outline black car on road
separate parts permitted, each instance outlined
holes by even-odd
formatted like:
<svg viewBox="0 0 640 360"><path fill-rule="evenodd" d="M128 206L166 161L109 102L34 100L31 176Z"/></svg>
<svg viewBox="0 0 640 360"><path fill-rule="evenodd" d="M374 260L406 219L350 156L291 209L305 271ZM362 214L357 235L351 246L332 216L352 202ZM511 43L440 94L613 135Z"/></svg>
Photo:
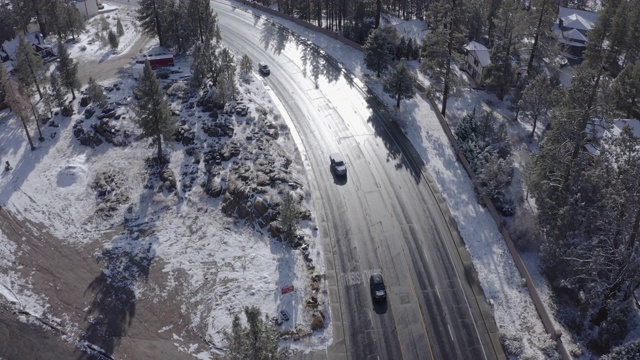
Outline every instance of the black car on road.
<svg viewBox="0 0 640 360"><path fill-rule="evenodd" d="M381 274L372 274L370 277L370 283L371 295L374 302L382 302L386 301L386 289L383 278Z"/></svg>

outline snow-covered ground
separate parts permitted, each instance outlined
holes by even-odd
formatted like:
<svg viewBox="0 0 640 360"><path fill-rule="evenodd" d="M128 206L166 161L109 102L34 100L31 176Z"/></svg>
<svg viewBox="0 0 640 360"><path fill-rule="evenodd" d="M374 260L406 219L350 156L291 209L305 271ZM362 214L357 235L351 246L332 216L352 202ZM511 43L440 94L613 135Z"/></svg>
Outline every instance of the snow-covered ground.
<svg viewBox="0 0 640 360"><path fill-rule="evenodd" d="M2 163L9 160L14 170L0 173L0 203L16 215L46 224L52 233L77 247L87 244L86 234L103 228L112 223L95 221L96 200L90 184L101 171L114 170L122 187L131 198L128 216L124 208L114 215L114 220L130 216L142 226L153 229L153 234L141 244L139 234L103 239L95 257L107 257L115 252L134 254L140 259L162 259L169 281L164 288L151 288L133 278L119 278L135 290L137 297L152 292L160 302L178 281L177 274L187 273L185 287L188 291L183 311L192 315L193 325L204 325L212 342L219 343L222 329L229 326L233 314L246 305L257 305L266 313L273 315L281 308L288 309L293 318L289 326L298 322L306 294L301 291L308 280L298 275L305 273L304 264L287 249L265 235L237 225L217 211L219 200L209 200L196 185L186 196L144 192L145 174L144 159L151 151L145 142L135 142L126 147L99 146L95 149L79 145L73 136L71 126L80 115L74 115L73 120L54 119L62 128L43 127L46 140L33 152L28 150L21 125L5 110L0 115L0 151ZM403 102L395 115L421 156L444 196L470 252L486 295L493 305L495 317L502 334L520 345L522 358L541 359L554 344L546 334L501 236L488 212L477 203L472 183L457 161L431 106L417 95L413 99ZM37 316L46 313L48 299L32 292L29 278L20 278L12 269L16 267L17 247L0 231L0 295ZM342 63L346 69L374 89L391 109L395 104L372 79L362 61L362 54L328 37L311 32L285 20L269 17L309 39ZM80 37L80 42L72 46L73 58L86 60L107 59L116 55L96 41L89 45L95 29ZM492 102L491 95L466 89L460 98L450 100L449 108L453 118L484 102ZM259 105L269 109L272 117L277 120L278 108L259 81L254 81L242 88L253 100L252 109ZM332 338L330 325L325 331L293 344L303 350L327 346ZM323 273L321 246L310 224L304 230L310 240L317 273ZM398 22L401 34L422 37L422 21ZM127 100L127 92L133 84L131 80L115 80L123 91L111 93L112 101ZM171 162L174 173L179 174L186 159L181 151L171 150ZM125 31L126 35L121 39L120 52L130 43L137 32ZM279 144L290 153L294 151L292 139L285 137ZM117 273L118 263L106 261L105 274ZM305 182L304 168L300 163L294 163L297 178ZM297 291L282 295L280 288L293 284ZM121 121L121 127L137 132L129 121ZM127 15L120 15L125 27L133 25ZM190 351L206 359L203 347ZM545 286L536 269L529 270L538 276L537 284ZM114 15L107 19L115 30ZM548 296L549 291L542 287L541 293ZM97 16L92 26L100 25ZM164 331L174 330L168 324Z"/></svg>
<svg viewBox="0 0 640 360"><path fill-rule="evenodd" d="M121 5L117 6L105 3L104 8L100 13L87 21L86 26L87 31L76 37L76 40L70 50L70 54L73 59L77 61L94 61L103 62L126 53L127 49L131 46L142 33L135 19L135 7L125 6ZM117 34L117 22L118 18L123 26L124 34L119 39L119 45L117 50L112 49L108 42L108 33L110 29Z"/></svg>

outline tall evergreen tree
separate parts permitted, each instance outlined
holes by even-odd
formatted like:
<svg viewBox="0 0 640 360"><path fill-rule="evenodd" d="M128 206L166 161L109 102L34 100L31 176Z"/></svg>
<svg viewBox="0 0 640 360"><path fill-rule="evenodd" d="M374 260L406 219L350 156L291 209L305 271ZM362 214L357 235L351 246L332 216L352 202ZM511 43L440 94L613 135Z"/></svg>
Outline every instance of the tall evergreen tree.
<svg viewBox="0 0 640 360"><path fill-rule="evenodd" d="M613 95L613 100L616 106L628 119L636 116L640 116L640 60L634 64L630 64L625 67L621 73L617 76L612 85Z"/></svg>
<svg viewBox="0 0 640 360"><path fill-rule="evenodd" d="M207 59L205 58L204 47L201 43L197 43L194 48L192 55L191 64L191 71L190 86L192 90L197 91L202 85L204 81L207 77L208 72L207 67Z"/></svg>
<svg viewBox="0 0 640 360"><path fill-rule="evenodd" d="M491 63L485 73L485 84L496 91L498 98L502 100L513 83L514 75L514 67L512 63L514 59L515 45L520 40L521 31L519 28L524 17L524 12L522 11L520 3L515 3L511 1L504 1L500 7L496 21L497 27L492 40L493 46L491 52Z"/></svg>
<svg viewBox="0 0 640 360"><path fill-rule="evenodd" d="M117 50L119 45L119 43L118 36L112 31L114 30L109 30L108 35L108 39L110 46L113 50Z"/></svg>
<svg viewBox="0 0 640 360"><path fill-rule="evenodd" d="M105 107L108 103L108 99L105 93L103 88L90 76L88 83L87 94L91 100L93 102L97 104L101 107Z"/></svg>
<svg viewBox="0 0 640 360"><path fill-rule="evenodd" d="M0 6L0 19L4 19L0 23L0 44L5 42L14 38L16 33L16 17L13 10L8 7Z"/></svg>
<svg viewBox="0 0 640 360"><path fill-rule="evenodd" d="M533 43L530 51L526 74L527 77L531 77L535 63L534 60L545 57L545 49L549 49L550 47L544 45L556 40L551 35L551 27L555 20L557 9L554 0L531 0L531 7L534 16L530 17L534 22L531 27L533 31L532 35Z"/></svg>
<svg viewBox="0 0 640 360"><path fill-rule="evenodd" d="M393 44L386 31L382 27L374 30L368 38L363 48L364 62L368 69L375 72L377 77L380 77L382 73L386 70L391 63L393 48Z"/></svg>
<svg viewBox="0 0 640 360"><path fill-rule="evenodd" d="M148 34L152 36L157 36L159 40L160 46L167 46L166 38L167 34L165 34L164 27L166 23L171 22L171 19L165 18L166 11L170 4L170 0L140 0L138 3L138 7L136 19L137 19L144 33Z"/></svg>
<svg viewBox="0 0 640 360"><path fill-rule="evenodd" d="M21 86L28 90L34 86L35 86L41 99L43 97L40 87L39 82L44 66L42 59L39 55L37 55L32 45L25 40L24 36L20 35L19 40L19 46L14 60L14 72L16 75L17 79Z"/></svg>
<svg viewBox="0 0 640 360"><path fill-rule="evenodd" d="M15 80L11 78L4 64L0 64L0 85L4 88L5 94L5 101L15 116L19 118L23 125L23 127L32 151L35 149L27 124L30 120L31 114L31 105L27 98L20 93L18 84Z"/></svg>
<svg viewBox="0 0 640 360"><path fill-rule="evenodd" d="M118 37L122 37L125 33L123 25L119 17L118 16L116 25L117 31L117 33Z"/></svg>
<svg viewBox="0 0 640 360"><path fill-rule="evenodd" d="M142 130L142 138L152 138L152 145L157 145L157 158L160 163L164 162L162 146L162 142L163 138L171 138L175 128L175 123L172 118L170 110L161 87L153 71L149 62L147 60L139 86L135 89L136 93L140 99L135 107L136 121Z"/></svg>
<svg viewBox="0 0 640 360"><path fill-rule="evenodd" d="M201 43L210 43L216 38L217 14L214 14L210 6L210 2L206 0L189 0L190 17L196 26L197 30L197 35Z"/></svg>
<svg viewBox="0 0 640 360"><path fill-rule="evenodd" d="M246 54L245 53L241 59L240 66L240 71L244 74L248 74L252 71L253 67L253 63L250 57Z"/></svg>
<svg viewBox="0 0 640 360"><path fill-rule="evenodd" d="M50 79L51 95L53 100L58 106L61 110L65 105L65 98L66 94L65 94L58 75L55 71L50 75Z"/></svg>
<svg viewBox="0 0 640 360"><path fill-rule="evenodd" d="M550 81L542 74L530 80L523 92L523 94L518 106L521 111L532 120L533 124L531 136L534 136L539 118L547 113L552 107L556 94L552 91Z"/></svg>
<svg viewBox="0 0 640 360"><path fill-rule="evenodd" d="M280 360L284 360L289 358L288 351L279 347L279 332L272 326L268 316L263 318L260 310L256 307L245 307L244 310L247 326L243 325L238 314L234 316L230 333L225 331L224 336L229 348L224 356L231 360L261 359Z"/></svg>
<svg viewBox="0 0 640 360"><path fill-rule="evenodd" d="M442 107L441 114L446 115L447 102L450 95L455 92L458 83L457 76L453 70L455 53L462 51L462 47L465 42L464 32L464 25L466 10L461 0L440 0L431 4L428 11L429 23L432 31L425 37L422 49L420 71L430 76L435 82L435 92L441 94Z"/></svg>
<svg viewBox="0 0 640 360"><path fill-rule="evenodd" d="M399 108L401 99L411 99L415 94L415 78L413 73L407 65L405 60L403 58L395 67L393 71L384 78L382 83L384 91L392 97L396 99L396 107Z"/></svg>
<svg viewBox="0 0 640 360"><path fill-rule="evenodd" d="M640 42L636 40L640 38L640 0L632 0L629 5L629 11L627 25L628 30L625 44L623 65L621 66L626 67L629 63L633 63L640 60Z"/></svg>
<svg viewBox="0 0 640 360"><path fill-rule="evenodd" d="M78 68L78 64L71 58L69 53L67 49L62 42L58 42L58 54L59 58L58 67L60 75L61 85L72 93L72 99L75 100L76 96L74 90L78 90L81 86L81 84L77 76Z"/></svg>
<svg viewBox="0 0 640 360"><path fill-rule="evenodd" d="M218 76L217 89L223 104L235 98L236 89L235 78L236 67L234 58L230 51L225 47L220 54L220 72Z"/></svg>
<svg viewBox="0 0 640 360"><path fill-rule="evenodd" d="M85 30L85 19L80 12L76 6L72 3L68 3L65 7L65 11L64 28L65 34L71 33L72 38L75 40L77 35L78 35Z"/></svg>

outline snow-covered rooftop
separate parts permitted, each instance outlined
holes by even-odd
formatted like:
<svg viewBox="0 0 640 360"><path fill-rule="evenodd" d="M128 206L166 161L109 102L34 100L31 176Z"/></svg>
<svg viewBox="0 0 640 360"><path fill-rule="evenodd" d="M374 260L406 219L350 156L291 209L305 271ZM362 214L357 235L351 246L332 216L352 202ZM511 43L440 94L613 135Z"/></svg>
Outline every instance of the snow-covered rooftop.
<svg viewBox="0 0 640 360"><path fill-rule="evenodd" d="M571 15L561 18L564 27L575 29L588 31L592 30L594 26L594 22L590 21L587 19L577 14L571 14Z"/></svg>
<svg viewBox="0 0 640 360"><path fill-rule="evenodd" d="M558 18L563 20L563 22L567 22L563 19L571 17L569 16L576 15L585 20L589 23L594 24L598 21L598 14L594 12L564 7L560 6L558 12ZM591 29L586 29L589 30Z"/></svg>
<svg viewBox="0 0 640 360"><path fill-rule="evenodd" d="M482 67L487 67L491 62L488 48L481 44L475 41L471 41L464 47L469 51L475 53Z"/></svg>

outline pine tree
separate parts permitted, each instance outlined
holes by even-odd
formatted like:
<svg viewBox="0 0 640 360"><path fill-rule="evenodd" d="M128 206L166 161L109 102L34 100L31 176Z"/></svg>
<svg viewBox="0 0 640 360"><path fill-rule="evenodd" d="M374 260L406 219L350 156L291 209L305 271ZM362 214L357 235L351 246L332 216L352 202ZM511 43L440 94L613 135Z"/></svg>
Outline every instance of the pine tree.
<svg viewBox="0 0 640 360"><path fill-rule="evenodd" d="M506 1L501 5L495 22L497 26L494 32L494 37L491 41L493 45L491 52L491 63L485 71L484 78L484 83L490 88L496 91L498 98L502 100L513 83L514 73L512 62L516 43L520 38L522 32L519 28L523 21L524 14L521 8L521 4L517 2Z"/></svg>
<svg viewBox="0 0 640 360"><path fill-rule="evenodd" d="M250 57L246 54L245 53L241 59L240 66L240 70L244 75L251 73L251 72L253 68L253 63Z"/></svg>
<svg viewBox="0 0 640 360"><path fill-rule="evenodd" d="M162 144L162 138L171 138L176 124L172 118L170 110L161 87L153 71L149 62L147 60L139 85L135 91L140 99L137 104L135 110L137 124L142 128L142 138L152 138L152 145L157 145L157 155L159 163L164 163Z"/></svg>
<svg viewBox="0 0 640 360"><path fill-rule="evenodd" d="M377 77L380 77L382 72L386 70L391 63L392 53L392 43L387 34L382 28L375 29L368 38L363 48L364 62L368 69L375 72Z"/></svg>
<svg viewBox="0 0 640 360"><path fill-rule="evenodd" d="M0 44L2 44L6 41L13 39L15 36L16 30L16 16L13 10L8 7L2 6L0 8L0 19L4 19L0 23Z"/></svg>
<svg viewBox="0 0 640 360"><path fill-rule="evenodd" d="M192 74L190 80L190 86L192 90L198 90L202 85L208 74L206 58L205 59L204 47L201 43L197 43L194 48L192 56L191 65L191 70Z"/></svg>
<svg viewBox="0 0 640 360"><path fill-rule="evenodd" d="M85 20L81 13L75 5L71 3L65 5L64 10L64 17L63 21L64 31L65 34L71 33L73 39L75 39L77 34L80 34L85 28Z"/></svg>
<svg viewBox="0 0 640 360"><path fill-rule="evenodd" d="M14 72L20 85L28 90L35 86L41 99L43 96L39 83L39 79L44 68L44 65L41 57L35 53L33 46L25 40L24 36L20 35L19 40L19 46L14 61Z"/></svg>
<svg viewBox="0 0 640 360"><path fill-rule="evenodd" d="M428 15L432 30L425 38L422 49L420 71L434 79L434 92L441 94L442 107L441 114L446 115L447 102L450 95L455 92L458 82L457 76L453 70L453 66L455 61L454 56L456 52L461 50L465 40L463 30L466 10L461 0L441 0L430 5Z"/></svg>
<svg viewBox="0 0 640 360"><path fill-rule="evenodd" d="M117 18L116 29L117 27L117 33L118 37L122 37L125 33L123 25L120 19L121 18Z"/></svg>
<svg viewBox="0 0 640 360"><path fill-rule="evenodd" d="M626 37L624 53L624 58L622 66L625 67L640 60L640 42L635 40L640 39L640 0L632 0L629 6L630 11L628 15L628 29Z"/></svg>
<svg viewBox="0 0 640 360"><path fill-rule="evenodd" d="M72 92L72 99L75 100L76 96L74 90L80 89L81 84L77 76L78 68L78 64L72 60L67 49L62 42L58 42L59 69L61 85L65 88Z"/></svg>
<svg viewBox="0 0 640 360"><path fill-rule="evenodd" d="M102 15L101 15L99 19L100 21L100 30L103 32L107 32L111 29L110 24L106 18Z"/></svg>
<svg viewBox="0 0 640 360"><path fill-rule="evenodd" d="M614 81L612 85L613 95L613 99L616 106L625 116L626 118L630 118L640 115L640 60L634 64L630 64L626 67L623 70Z"/></svg>
<svg viewBox="0 0 640 360"><path fill-rule="evenodd" d="M117 35L112 31L114 30L109 30L108 35L108 40L111 47L114 51L118 49L119 44L119 40Z"/></svg>
<svg viewBox="0 0 640 360"><path fill-rule="evenodd" d="M214 14L210 6L210 2L206 0L189 0L189 15L196 27L198 37L201 43L210 43L215 39L219 42L217 39L217 14Z"/></svg>
<svg viewBox="0 0 640 360"><path fill-rule="evenodd" d="M65 105L65 98L66 94L65 94L59 78L58 74L54 72L50 76L51 95L53 100L58 106L61 110Z"/></svg>
<svg viewBox="0 0 640 360"><path fill-rule="evenodd" d="M232 323L231 332L224 331L224 336L228 346L225 358L232 360L259 359L282 360L288 359L289 355L287 349L281 349L279 345L279 333L272 325L270 319L266 316L263 318L259 308L255 307L245 307L244 312L248 327L242 325L241 320L238 314L235 315Z"/></svg>
<svg viewBox="0 0 640 360"><path fill-rule="evenodd" d="M230 51L226 48L221 51L220 58L220 72L218 76L217 88L223 104L234 99L236 91L235 78L236 67L234 58Z"/></svg>
<svg viewBox="0 0 640 360"><path fill-rule="evenodd" d="M392 73L391 73L384 78L382 83L384 91L392 97L396 99L396 108L400 108L400 101L403 99L411 99L415 93L415 78L413 72L408 67L405 60L403 58L395 67Z"/></svg>
<svg viewBox="0 0 640 360"><path fill-rule="evenodd" d="M556 94L552 91L550 81L542 74L529 81L528 85L524 89L522 97L518 105L519 109L533 121L531 136L535 134L536 129L539 118L548 112L552 107Z"/></svg>
<svg viewBox="0 0 640 360"><path fill-rule="evenodd" d="M91 76L88 82L88 86L87 93L92 102L97 103L101 107L105 107L108 103L108 99L105 93L103 88L99 85L96 82Z"/></svg>
<svg viewBox="0 0 640 360"><path fill-rule="evenodd" d="M153 36L157 36L159 40L160 46L167 46L166 36L164 29L165 24L170 23L172 19L166 19L163 13L166 14L166 10L170 4L170 1L166 0L140 0L138 3L138 7L136 19L137 19L144 33Z"/></svg>
<svg viewBox="0 0 640 360"><path fill-rule="evenodd" d="M294 195L290 191L286 191L283 196L280 208L280 216L279 220L282 230L283 239L286 241L294 242L300 218L300 212L298 204L297 205Z"/></svg>
<svg viewBox="0 0 640 360"><path fill-rule="evenodd" d="M535 63L534 60L546 57L552 58L549 54L545 54L545 49L551 49L552 47L548 46L551 41L555 41L555 38L551 34L551 27L555 20L556 14L556 8L554 5L554 0L531 0L531 6L534 16L528 17L535 22L529 26L534 29L531 35L533 39L532 47L530 51L526 74L527 77L531 77Z"/></svg>
<svg viewBox="0 0 640 360"><path fill-rule="evenodd" d="M11 110L21 121L26 135L32 151L35 149L27 124L30 119L31 113L31 107L27 98L20 93L18 84L15 80L11 78L6 68L3 64L0 64L0 85L2 85L6 94L5 101Z"/></svg>
<svg viewBox="0 0 640 360"><path fill-rule="evenodd" d="M501 202L504 201L503 196L504 189L511 183L513 175L513 166L511 157L503 158L496 152L489 151L487 154L488 158L483 162L477 175L477 180L482 187L482 191L492 200Z"/></svg>
<svg viewBox="0 0 640 360"><path fill-rule="evenodd" d="M407 58L407 42L404 36L402 36L395 50L395 59L398 59Z"/></svg>

